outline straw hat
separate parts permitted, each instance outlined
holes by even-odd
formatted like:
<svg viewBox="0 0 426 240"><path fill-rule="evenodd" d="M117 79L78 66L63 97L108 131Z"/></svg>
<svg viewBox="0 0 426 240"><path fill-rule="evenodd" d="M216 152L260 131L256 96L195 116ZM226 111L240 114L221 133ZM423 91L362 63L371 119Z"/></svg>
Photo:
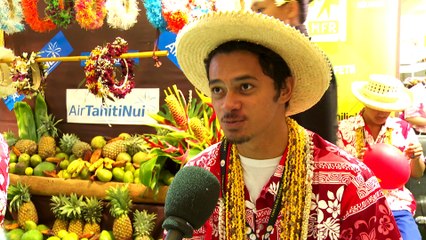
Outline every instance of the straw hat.
<svg viewBox="0 0 426 240"><path fill-rule="evenodd" d="M210 52L223 43L234 40L240 40L255 43L271 49L281 56L288 65L295 80L294 90L287 111L288 116L302 112L310 108L318 102L328 87L331 77L330 64L321 50L297 30L277 19L263 14L246 11L236 12L211 12L188 24L179 32L176 42L176 53L179 65L188 79L195 87L208 96L210 96L210 92L207 75L204 64L204 60Z"/></svg>
<svg viewBox="0 0 426 240"><path fill-rule="evenodd" d="M376 75L370 75L370 81L360 81L352 83L352 91L355 97L360 101L366 106L376 110L389 112L396 111L401 111L405 109L410 106L412 102L412 98L411 94L407 88L405 88L401 81L397 79L392 76L375 74Z"/></svg>

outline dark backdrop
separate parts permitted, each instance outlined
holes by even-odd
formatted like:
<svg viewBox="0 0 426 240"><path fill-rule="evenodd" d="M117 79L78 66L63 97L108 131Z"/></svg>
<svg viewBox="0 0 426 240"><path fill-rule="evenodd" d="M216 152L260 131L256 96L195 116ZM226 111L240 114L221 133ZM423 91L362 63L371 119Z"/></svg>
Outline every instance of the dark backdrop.
<svg viewBox="0 0 426 240"><path fill-rule="evenodd" d="M66 29L59 28L47 33L40 33L34 32L27 24L25 31L11 35L5 35L5 46L12 49L17 56L25 52L38 51L54 36L61 30L74 49L71 55L73 56L78 55L82 52L89 52L98 45L102 45L108 42L112 42L118 35L127 41L131 50L146 51L152 51L157 37L157 30L148 22L142 2L139 2L140 13L138 17L138 21L133 27L126 31L113 29L109 27L105 21L103 27L97 30L87 31L83 29L76 23L71 25ZM66 101L65 97L66 89L71 88L77 88L79 84L84 78L84 72L79 62L62 62L47 78L46 98L49 112L54 114L57 119L65 119L57 125L63 133L76 133L82 140L89 141L93 136L98 135L115 136L122 132L135 133L154 132L151 128L138 125L111 125L113 126L94 124L72 124L66 123ZM193 89L191 84L187 80L178 68L166 57L159 57L163 65L159 68L155 68L153 58L146 58L140 59L138 66L135 66L135 76L136 88L160 88L160 105L162 105L164 100L164 89L176 83L186 96L189 89ZM3 103L0 103L0 131L13 130L16 134L17 128L14 113L9 111ZM39 1L39 8L43 8L43 1ZM24 100L29 102L33 105L33 100ZM41 16L43 11L39 11Z"/></svg>

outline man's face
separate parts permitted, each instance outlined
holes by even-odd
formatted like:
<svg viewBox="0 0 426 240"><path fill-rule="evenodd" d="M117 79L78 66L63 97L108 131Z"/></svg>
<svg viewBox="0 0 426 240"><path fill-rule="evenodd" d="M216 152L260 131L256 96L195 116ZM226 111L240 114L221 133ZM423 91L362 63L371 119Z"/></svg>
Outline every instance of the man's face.
<svg viewBox="0 0 426 240"><path fill-rule="evenodd" d="M271 16L275 17L287 23L288 23L288 18L289 18L288 14L287 3L285 3L279 7L275 5L275 0L253 0L251 4L251 7L252 11L262 13Z"/></svg>
<svg viewBox="0 0 426 240"><path fill-rule="evenodd" d="M273 98L276 94L273 79L263 73L257 56L247 51L236 51L229 53L219 53L212 58L209 69L209 83L213 106L219 119L221 125L228 140L237 143L243 143L251 141L268 141L268 138L284 123L285 113L285 109L284 104L290 99L291 91L291 86L287 86L287 80L276 102Z"/></svg>
<svg viewBox="0 0 426 240"><path fill-rule="evenodd" d="M365 107L363 115L364 118L368 124L381 125L385 124L386 121L390 114L390 112L381 111L377 110L367 107Z"/></svg>

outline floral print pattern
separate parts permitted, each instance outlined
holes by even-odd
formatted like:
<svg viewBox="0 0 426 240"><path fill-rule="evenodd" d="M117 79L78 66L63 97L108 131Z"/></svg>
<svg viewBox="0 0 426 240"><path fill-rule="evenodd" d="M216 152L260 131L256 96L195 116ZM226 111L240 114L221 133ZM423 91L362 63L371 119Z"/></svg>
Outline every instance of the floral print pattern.
<svg viewBox="0 0 426 240"><path fill-rule="evenodd" d="M9 149L7 144L3 138L2 134L0 134L0 228L2 227L6 213L7 205L7 190L9 183L8 171L9 157Z"/></svg>
<svg viewBox="0 0 426 240"><path fill-rule="evenodd" d="M336 146L324 140L315 133L310 133L314 146L313 152L314 166L312 180L312 191L307 240L335 240L339 239L350 240L385 239L397 240L401 238L391 211L376 179L369 169L362 163ZM284 163L282 160L255 202L251 202L247 189L245 189L246 211L246 221L256 233L258 239L262 239L266 231L266 228L275 198L277 189L282 173ZM191 160L187 165L202 167L210 171L220 180L220 163L219 154L220 142L210 147ZM219 239L218 232L219 207L217 206L212 215L203 227L194 231L193 239ZM269 240L279 239L281 231L279 223L281 216L279 216Z"/></svg>

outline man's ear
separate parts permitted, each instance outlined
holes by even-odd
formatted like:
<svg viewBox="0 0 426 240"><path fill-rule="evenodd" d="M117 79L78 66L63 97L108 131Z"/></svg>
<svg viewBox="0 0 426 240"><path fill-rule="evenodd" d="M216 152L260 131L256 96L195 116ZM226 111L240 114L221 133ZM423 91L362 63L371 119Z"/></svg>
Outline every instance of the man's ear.
<svg viewBox="0 0 426 240"><path fill-rule="evenodd" d="M280 92L279 102L280 100L283 104L284 103L288 102L291 98L294 87L294 82L295 84L294 77L290 76L285 79L284 84Z"/></svg>
<svg viewBox="0 0 426 240"><path fill-rule="evenodd" d="M299 14L300 14L299 9L299 3L296 1L291 1L281 6L282 10L283 16L285 16L286 21L285 22L293 26L297 26L300 25L300 21Z"/></svg>

